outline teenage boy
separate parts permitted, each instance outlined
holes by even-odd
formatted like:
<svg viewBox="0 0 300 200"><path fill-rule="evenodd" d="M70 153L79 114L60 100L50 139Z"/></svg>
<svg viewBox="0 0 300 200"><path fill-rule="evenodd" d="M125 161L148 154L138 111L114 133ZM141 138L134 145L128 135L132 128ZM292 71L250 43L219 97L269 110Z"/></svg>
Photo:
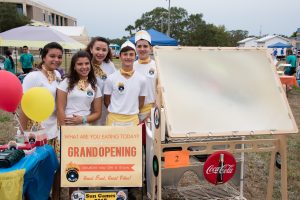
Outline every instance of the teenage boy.
<svg viewBox="0 0 300 200"><path fill-rule="evenodd" d="M144 106L140 109L139 117L140 121L144 121L146 118L150 116L151 108L154 107L155 103L156 86L157 78L157 73L155 61L150 58L150 55L152 51L151 38L151 37L147 31L143 30L139 31L135 34L135 40L136 50L138 55L138 59L134 63L134 69L142 74L143 74L146 79L146 94Z"/></svg>
<svg viewBox="0 0 300 200"><path fill-rule="evenodd" d="M22 69L25 74L30 73L28 72L32 71L34 61L33 57L31 53L29 53L28 48L28 46L23 46L23 52L20 57L20 61Z"/></svg>
<svg viewBox="0 0 300 200"><path fill-rule="evenodd" d="M138 117L139 109L143 107L146 93L145 86L146 81L143 75L133 69L133 64L135 60L136 56L136 50L134 44L127 40L120 48L120 58L122 66L120 69L109 76L108 77L104 87L104 102L106 107L108 107L108 115L106 121L106 125L113 126L133 126L139 124L139 119Z"/></svg>

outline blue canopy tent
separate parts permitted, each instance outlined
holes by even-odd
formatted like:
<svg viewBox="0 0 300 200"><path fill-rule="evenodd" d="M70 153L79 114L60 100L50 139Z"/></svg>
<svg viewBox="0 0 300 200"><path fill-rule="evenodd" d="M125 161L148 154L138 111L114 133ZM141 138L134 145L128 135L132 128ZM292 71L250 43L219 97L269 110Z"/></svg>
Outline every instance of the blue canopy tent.
<svg viewBox="0 0 300 200"><path fill-rule="evenodd" d="M279 42L268 46L266 47L270 48L290 48L293 46L291 45L286 44Z"/></svg>
<svg viewBox="0 0 300 200"><path fill-rule="evenodd" d="M146 31L150 34L152 43L153 46L157 45L162 46L177 46L178 44L177 40L172 38L168 36L163 33L160 32L153 29L150 29ZM135 36L134 36L129 39L133 44L135 41Z"/></svg>

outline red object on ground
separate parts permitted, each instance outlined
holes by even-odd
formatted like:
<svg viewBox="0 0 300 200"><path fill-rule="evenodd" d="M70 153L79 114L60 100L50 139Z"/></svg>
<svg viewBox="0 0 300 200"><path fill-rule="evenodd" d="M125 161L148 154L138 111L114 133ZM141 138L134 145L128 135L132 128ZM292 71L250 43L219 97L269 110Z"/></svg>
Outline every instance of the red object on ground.
<svg viewBox="0 0 300 200"><path fill-rule="evenodd" d="M233 155L230 153L226 151L218 151L209 156L205 163L204 162L203 170L203 174L207 181L211 183L216 185L225 183L231 179L234 175L236 170L236 161Z"/></svg>
<svg viewBox="0 0 300 200"><path fill-rule="evenodd" d="M295 76L280 76L280 79L281 83L285 85L290 86L294 85L294 86L298 87L298 83Z"/></svg>

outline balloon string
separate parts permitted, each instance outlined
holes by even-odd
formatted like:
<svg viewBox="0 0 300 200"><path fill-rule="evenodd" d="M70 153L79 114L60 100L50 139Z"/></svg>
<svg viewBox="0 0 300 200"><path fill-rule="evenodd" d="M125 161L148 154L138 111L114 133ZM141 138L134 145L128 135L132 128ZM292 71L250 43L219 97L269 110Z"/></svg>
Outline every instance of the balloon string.
<svg viewBox="0 0 300 200"><path fill-rule="evenodd" d="M14 118L14 120L16 120L18 124L19 128L19 130L20 130L22 135L24 135L24 130L22 126L21 125L19 115L17 112L13 112Z"/></svg>

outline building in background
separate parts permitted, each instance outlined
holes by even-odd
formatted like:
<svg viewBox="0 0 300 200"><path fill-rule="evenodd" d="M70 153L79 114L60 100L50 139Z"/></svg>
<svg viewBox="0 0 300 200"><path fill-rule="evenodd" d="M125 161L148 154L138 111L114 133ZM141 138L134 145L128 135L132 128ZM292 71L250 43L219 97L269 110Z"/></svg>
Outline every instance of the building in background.
<svg viewBox="0 0 300 200"><path fill-rule="evenodd" d="M76 18L67 15L55 10L44 4L34 0L0 0L0 2L5 3L12 3L17 5L17 12L26 16L33 22L38 22L49 25L60 26L77 26L77 22Z"/></svg>
<svg viewBox="0 0 300 200"><path fill-rule="evenodd" d="M250 37L246 38L238 42L238 46L241 47L256 47L257 45L256 40L259 38L253 37Z"/></svg>
<svg viewBox="0 0 300 200"><path fill-rule="evenodd" d="M264 37L257 40L256 39L257 44L257 47L268 47L268 46L279 42L285 44L290 44L290 40L281 36L277 35L268 35Z"/></svg>
<svg viewBox="0 0 300 200"><path fill-rule="evenodd" d="M69 36L79 42L83 44L87 45L89 41L89 37L86 28L83 26L49 26L49 27L66 35Z"/></svg>

